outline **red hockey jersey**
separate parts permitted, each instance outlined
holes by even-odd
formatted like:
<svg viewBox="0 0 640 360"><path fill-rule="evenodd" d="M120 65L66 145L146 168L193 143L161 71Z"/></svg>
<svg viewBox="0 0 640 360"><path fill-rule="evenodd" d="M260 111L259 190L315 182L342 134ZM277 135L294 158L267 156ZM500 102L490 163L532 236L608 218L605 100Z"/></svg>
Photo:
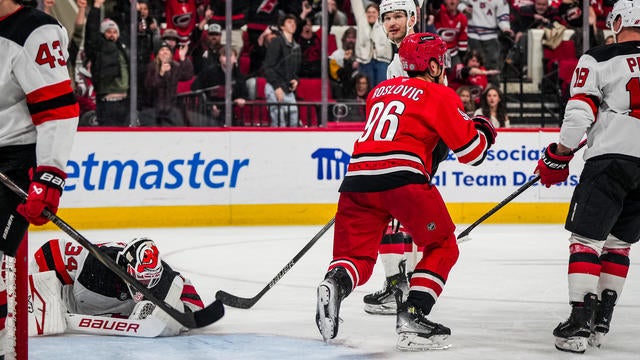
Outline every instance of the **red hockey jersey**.
<svg viewBox="0 0 640 360"><path fill-rule="evenodd" d="M382 82L370 92L367 101L367 120L364 131L355 143L353 153L340 191L361 192L382 191L413 183L425 183L429 181L432 161L431 156L434 148L440 139L452 150L460 162L478 166L484 159L489 146L485 134L476 129L473 122L464 111L460 99L453 90L445 86L414 78L399 77Z"/></svg>

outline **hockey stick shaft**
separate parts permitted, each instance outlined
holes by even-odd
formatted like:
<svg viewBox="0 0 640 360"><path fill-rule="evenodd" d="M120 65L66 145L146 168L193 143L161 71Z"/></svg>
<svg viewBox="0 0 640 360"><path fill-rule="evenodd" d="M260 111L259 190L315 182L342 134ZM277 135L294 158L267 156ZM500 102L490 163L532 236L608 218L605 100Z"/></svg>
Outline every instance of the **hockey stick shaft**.
<svg viewBox="0 0 640 360"><path fill-rule="evenodd" d="M323 235L332 227L335 222L335 216L298 252L258 294L251 298L244 298L236 296L221 290L216 293L216 299L221 301L224 304L229 306L243 309L247 309L251 307L268 291L274 286Z"/></svg>
<svg viewBox="0 0 640 360"><path fill-rule="evenodd" d="M482 216L463 231L457 236L458 243L464 242L464 238L468 236L471 231L480 224L518 196L530 187L539 181L540 175L538 174L524 184L514 192L507 197ZM587 139L581 141L577 147L572 150L572 154L578 151L586 145Z"/></svg>
<svg viewBox="0 0 640 360"><path fill-rule="evenodd" d="M206 326L220 319L224 314L224 309L222 303L215 301L205 308L194 312L181 312L176 309L167 303L159 299L144 285L139 282L118 265L114 260L107 256L95 245L88 240L76 230L55 214L45 208L42 214L59 228L85 248L101 263L128 284L144 295L145 299L149 300L181 324L187 328L198 328ZM28 194L4 174L0 171L0 181L6 186L20 197L23 201L27 199Z"/></svg>

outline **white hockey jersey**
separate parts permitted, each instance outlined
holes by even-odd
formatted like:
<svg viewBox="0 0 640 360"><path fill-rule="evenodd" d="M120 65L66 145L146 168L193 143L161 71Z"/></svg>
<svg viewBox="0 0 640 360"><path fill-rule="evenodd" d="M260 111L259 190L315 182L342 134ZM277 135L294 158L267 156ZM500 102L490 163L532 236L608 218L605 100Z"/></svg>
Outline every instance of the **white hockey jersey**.
<svg viewBox="0 0 640 360"><path fill-rule="evenodd" d="M395 53L391 62L388 66L387 69L387 79L391 79L393 78L402 76L406 77L409 75L403 70L400 58L398 54L399 53Z"/></svg>
<svg viewBox="0 0 640 360"><path fill-rule="evenodd" d="M468 22L468 36L470 39L485 40L496 39L498 36L498 30L507 31L510 27L510 9L507 0L465 0L462 2L472 7L472 12Z"/></svg>
<svg viewBox="0 0 640 360"><path fill-rule="evenodd" d="M603 46L594 47L581 56L574 72L570 86L571 97L567 104L559 141L567 147L576 148L586 131L588 140L588 148L583 155L585 160L604 155L615 156L630 156L640 160L640 87L640 41L632 41Z"/></svg>
<svg viewBox="0 0 640 360"><path fill-rule="evenodd" d="M21 7L15 12L0 19L0 48L2 52L0 59L0 123L0 147L15 145L36 144L37 164L51 166L64 169L71 150L73 137L78 123L78 106L72 90L66 63L68 56L68 38L66 30L52 17L32 8Z"/></svg>
<svg viewBox="0 0 640 360"><path fill-rule="evenodd" d="M62 298L69 312L77 314L90 315L113 315L119 317L129 317L136 303L132 297L125 282L100 262L83 247L72 241L57 239L52 239L47 242L34 253L34 260L30 266L30 273L54 271L63 288ZM203 308L204 304L190 281L174 271L163 261L163 270L161 280L151 290L158 299L164 299L175 277L180 277L183 281L183 289L180 298L183 305L193 311ZM118 252L126 245L122 243L110 243L99 245L104 254L115 260Z"/></svg>

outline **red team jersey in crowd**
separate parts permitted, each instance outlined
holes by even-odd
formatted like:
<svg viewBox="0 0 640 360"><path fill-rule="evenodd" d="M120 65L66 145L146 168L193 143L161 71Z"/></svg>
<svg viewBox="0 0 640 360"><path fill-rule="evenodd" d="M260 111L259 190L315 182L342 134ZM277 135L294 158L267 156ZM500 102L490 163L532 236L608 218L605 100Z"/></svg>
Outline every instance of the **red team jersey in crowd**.
<svg viewBox="0 0 640 360"><path fill-rule="evenodd" d="M560 137L560 143L574 149L581 140L586 130L589 142L584 154L585 160L600 156L611 156L640 159L640 147L637 142L640 137L640 41L630 41L591 48L581 57L576 67L570 86L571 97L567 104Z"/></svg>
<svg viewBox="0 0 640 360"><path fill-rule="evenodd" d="M485 157L488 144L484 135L479 133L473 122L464 112L461 101L455 92L448 87L414 78L398 77L383 82L371 91L367 100L367 112L368 116L364 132L355 143L352 157L340 191L363 192L383 191L409 184L420 184L429 182L433 150L440 138L454 152L459 162L475 165L479 164Z"/></svg>
<svg viewBox="0 0 640 360"><path fill-rule="evenodd" d="M467 29L468 19L463 13L459 12L454 16L451 16L444 5L442 5L439 12L436 14L434 26L436 27L438 35L446 42L449 53L452 57L457 55L458 51L467 52L468 40Z"/></svg>

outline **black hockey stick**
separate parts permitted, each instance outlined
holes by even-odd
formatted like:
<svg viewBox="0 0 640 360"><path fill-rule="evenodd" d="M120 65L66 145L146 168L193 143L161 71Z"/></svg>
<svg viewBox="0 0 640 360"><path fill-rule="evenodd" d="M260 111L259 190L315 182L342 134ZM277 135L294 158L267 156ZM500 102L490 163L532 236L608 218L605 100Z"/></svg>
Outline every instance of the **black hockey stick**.
<svg viewBox="0 0 640 360"><path fill-rule="evenodd" d="M481 223L491 216L523 192L534 184L540 179L540 175L537 175L531 179L506 198L499 203L473 223L463 231L457 236L457 242L460 243L470 240L469 235L470 232ZM586 145L587 139L581 141L577 147L572 150L572 154L576 152Z"/></svg>
<svg viewBox="0 0 640 360"><path fill-rule="evenodd" d="M218 291L215 295L216 298L226 305L233 307L244 309L250 308L268 291L287 273L308 250L331 228L335 221L335 216L305 245L303 249L298 252L285 266L258 294L251 298L244 298L233 295L221 290Z"/></svg>
<svg viewBox="0 0 640 360"><path fill-rule="evenodd" d="M41 214L47 218L89 251L94 257L128 284L144 295L145 299L150 301L168 314L174 319L187 328L200 328L211 324L223 317L224 313L224 307L222 303L217 300L203 309L193 312L189 311L181 312L164 301L160 300L144 285L139 282L118 265L114 260L107 256L95 245L88 240L72 227L52 212L45 208ZM28 194L4 174L0 171L0 181L19 196L23 201L27 199Z"/></svg>

